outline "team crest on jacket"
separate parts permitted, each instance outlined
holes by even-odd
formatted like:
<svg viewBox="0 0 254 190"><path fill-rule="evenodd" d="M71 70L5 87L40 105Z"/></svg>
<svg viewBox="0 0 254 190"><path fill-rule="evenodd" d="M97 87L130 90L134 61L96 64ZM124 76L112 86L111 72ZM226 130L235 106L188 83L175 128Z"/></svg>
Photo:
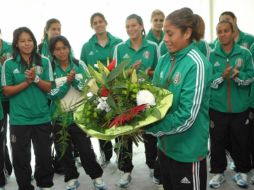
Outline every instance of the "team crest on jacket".
<svg viewBox="0 0 254 190"><path fill-rule="evenodd" d="M38 74L42 74L43 72L43 68L42 67L37 65L36 67L35 65L35 73Z"/></svg>
<svg viewBox="0 0 254 190"><path fill-rule="evenodd" d="M241 46L248 49L249 48L249 44L245 42L246 43L242 43Z"/></svg>
<svg viewBox="0 0 254 190"><path fill-rule="evenodd" d="M149 59L150 57L150 52L149 51L145 51L143 55L143 56L145 59Z"/></svg>
<svg viewBox="0 0 254 190"><path fill-rule="evenodd" d="M235 62L235 66L238 68L242 66L243 64L243 59L241 58L237 58Z"/></svg>
<svg viewBox="0 0 254 190"><path fill-rule="evenodd" d="M180 72L176 72L173 78L173 84L177 85L177 83L178 85L181 79L181 75Z"/></svg>

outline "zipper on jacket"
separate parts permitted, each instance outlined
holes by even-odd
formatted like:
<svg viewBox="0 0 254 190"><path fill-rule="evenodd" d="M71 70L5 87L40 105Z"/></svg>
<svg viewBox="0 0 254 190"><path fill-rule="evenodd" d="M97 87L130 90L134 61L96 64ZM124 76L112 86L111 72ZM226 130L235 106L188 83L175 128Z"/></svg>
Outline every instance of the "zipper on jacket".
<svg viewBox="0 0 254 190"><path fill-rule="evenodd" d="M172 55L170 59L171 64L170 69L167 76L164 88L167 89L168 89L168 87L172 80L170 79L171 77L172 72L175 64L176 63L176 59L174 55Z"/></svg>
<svg viewBox="0 0 254 190"><path fill-rule="evenodd" d="M230 79L231 81L230 76L230 74L227 78L227 82L228 88L227 92L228 106L228 111L231 112L232 112L231 96L231 94ZM229 60L227 57L226 64L226 68L230 67Z"/></svg>

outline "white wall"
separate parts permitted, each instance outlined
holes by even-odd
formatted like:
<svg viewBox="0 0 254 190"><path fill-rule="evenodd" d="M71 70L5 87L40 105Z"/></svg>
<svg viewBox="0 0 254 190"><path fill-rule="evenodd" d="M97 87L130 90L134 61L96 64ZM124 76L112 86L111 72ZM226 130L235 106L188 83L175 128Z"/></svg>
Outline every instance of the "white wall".
<svg viewBox="0 0 254 190"><path fill-rule="evenodd" d="M125 20L127 16L133 13L139 14L143 18L146 30L147 32L150 27L150 14L155 9L161 9L167 15L174 10L183 7L190 7L196 13L202 16L206 23L206 34L205 38L210 41L209 5L209 0L136 0L91 0L88 4L86 0L1 0L0 7L0 27L2 30L3 38L8 41L12 41L12 33L15 28L22 26L28 26L34 33L39 43L43 33L43 29L47 20L54 17L60 20L62 24L62 34L68 38L73 48L77 58L79 57L81 48L84 42L88 40L93 33L93 31L90 27L90 16L95 12L100 12L104 14L108 22L108 31L117 36L125 40L127 37L125 29ZM253 14L250 9L254 7L254 1L250 0L242 0L241 2L236 0L214 0L214 23L216 24L220 13L226 9L222 8L227 6L227 10L231 10L237 15L239 25L242 30L247 31L254 34L254 21L250 17L248 13ZM251 20L250 24L246 20ZM242 9L239 8L241 5Z"/></svg>

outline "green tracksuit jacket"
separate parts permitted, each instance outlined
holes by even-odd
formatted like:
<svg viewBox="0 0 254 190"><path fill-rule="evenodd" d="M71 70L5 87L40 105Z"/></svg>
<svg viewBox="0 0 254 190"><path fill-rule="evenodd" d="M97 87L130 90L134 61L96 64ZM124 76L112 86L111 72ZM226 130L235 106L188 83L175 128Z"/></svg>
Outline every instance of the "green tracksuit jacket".
<svg viewBox="0 0 254 190"><path fill-rule="evenodd" d="M156 123L151 127L145 128L146 133L154 135L158 137L158 147L164 154L173 159L180 162L195 162L204 158L205 158L208 150L209 118L208 114L210 93L210 85L212 74L212 70L211 65L205 57L192 42L192 44L172 55L168 53L160 58L154 74L153 82L157 86L167 89L173 93L173 102L172 106L164 118Z"/></svg>
<svg viewBox="0 0 254 190"><path fill-rule="evenodd" d="M56 110L56 106L57 102L63 98L69 90L72 85L76 90L81 91L82 91L85 81L89 76L89 73L87 67L83 61L79 61L77 64L72 61L66 70L63 70L60 66L58 62L59 61L55 61L54 70L54 79L56 80L59 78L66 77L71 71L73 68L75 71L75 77L74 81L70 84L67 83L67 81L63 82L60 86L57 87L54 82L51 92L49 94L49 98L52 100L50 110L52 116ZM68 120L69 124L73 122L73 116L74 115L70 114ZM59 120L62 118L56 118Z"/></svg>
<svg viewBox="0 0 254 190"><path fill-rule="evenodd" d="M128 67L129 67L136 63L136 61L141 60L141 64L138 70L145 71L149 68L153 69L154 70L157 64L158 60L158 54L157 47L156 43L148 40L143 39L141 47L137 50L133 49L131 43L130 38L126 41L121 43L116 46L114 56L116 60L117 65L121 64L125 60L129 62L127 66Z"/></svg>
<svg viewBox="0 0 254 190"><path fill-rule="evenodd" d="M115 46L121 42L122 42L122 40L118 38L115 37L109 33L107 33L109 39L105 47L102 47L98 42L96 35L94 35L90 38L88 42L83 45L81 53L80 59L87 64L88 64L94 67L97 63L98 61L102 62L106 67L107 63L107 60L111 61L113 57L114 51Z"/></svg>
<svg viewBox="0 0 254 190"><path fill-rule="evenodd" d="M211 87L212 86L210 107L215 110L222 112L239 113L244 111L248 109L248 101L250 90L250 84L254 76L253 63L252 57L250 51L245 48L238 45L239 44L234 44L234 46L230 53L225 53L222 49L220 42L219 41L216 47L211 53L210 56L210 61L213 67L213 79ZM239 72L238 76L234 78L225 79L221 78L223 73L227 66L231 66L233 68L238 67Z"/></svg>

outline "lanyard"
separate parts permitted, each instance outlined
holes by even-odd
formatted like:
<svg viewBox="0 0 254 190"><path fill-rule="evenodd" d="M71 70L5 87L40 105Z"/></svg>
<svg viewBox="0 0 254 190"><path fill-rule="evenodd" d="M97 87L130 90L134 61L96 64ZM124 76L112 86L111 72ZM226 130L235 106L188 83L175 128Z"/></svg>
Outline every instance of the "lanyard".
<svg viewBox="0 0 254 190"><path fill-rule="evenodd" d="M170 69L167 76L166 81L164 88L167 89L168 89L168 87L171 81L170 79L174 66L176 62L175 56L172 56L170 59L171 63L172 63L170 67Z"/></svg>

